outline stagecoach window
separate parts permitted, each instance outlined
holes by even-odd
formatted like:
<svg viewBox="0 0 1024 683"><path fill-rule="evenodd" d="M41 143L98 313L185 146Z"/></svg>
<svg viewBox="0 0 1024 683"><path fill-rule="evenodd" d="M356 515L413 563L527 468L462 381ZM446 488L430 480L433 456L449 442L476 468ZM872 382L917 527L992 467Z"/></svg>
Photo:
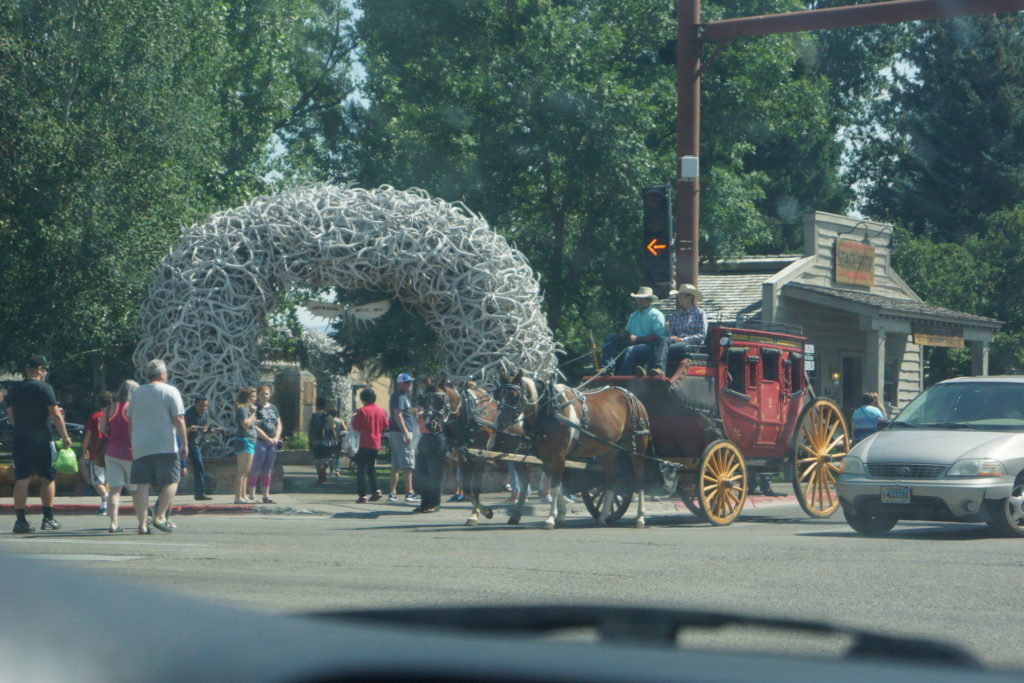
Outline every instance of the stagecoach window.
<svg viewBox="0 0 1024 683"><path fill-rule="evenodd" d="M789 366L790 379L791 383L791 391L795 393L804 389L804 355L793 351L789 356L791 362Z"/></svg>
<svg viewBox="0 0 1024 683"><path fill-rule="evenodd" d="M728 378L727 388L738 393L746 393L746 366L747 348L730 348L727 357L727 366Z"/></svg>
<svg viewBox="0 0 1024 683"><path fill-rule="evenodd" d="M768 381L779 381L779 367L781 356L781 352L776 349L765 348L761 350L762 362L763 369L762 372L762 379Z"/></svg>

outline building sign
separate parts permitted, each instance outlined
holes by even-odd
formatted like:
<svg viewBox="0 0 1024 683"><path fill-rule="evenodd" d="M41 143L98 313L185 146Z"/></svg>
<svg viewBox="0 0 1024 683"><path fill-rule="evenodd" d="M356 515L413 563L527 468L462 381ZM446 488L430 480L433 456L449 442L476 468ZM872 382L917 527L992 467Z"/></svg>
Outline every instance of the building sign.
<svg viewBox="0 0 1024 683"><path fill-rule="evenodd" d="M870 287L874 285L875 250L872 245L851 240L837 239L835 245L835 283L860 285Z"/></svg>
<svg viewBox="0 0 1024 683"><path fill-rule="evenodd" d="M924 346L932 346L954 348L964 348L963 325L939 325L922 321L917 321L912 324L913 343Z"/></svg>

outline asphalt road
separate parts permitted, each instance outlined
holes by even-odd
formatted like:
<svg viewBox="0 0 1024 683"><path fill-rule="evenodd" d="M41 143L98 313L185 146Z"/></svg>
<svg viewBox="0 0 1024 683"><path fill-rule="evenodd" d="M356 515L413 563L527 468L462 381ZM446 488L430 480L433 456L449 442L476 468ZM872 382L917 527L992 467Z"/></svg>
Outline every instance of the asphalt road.
<svg viewBox="0 0 1024 683"><path fill-rule="evenodd" d="M870 539L855 535L838 515L832 520L808 520L794 503L755 509L729 527L715 528L663 503L643 531L630 527L630 514L614 528L597 527L578 504L563 529L541 530L539 516L529 516L521 527L506 526L502 509L493 520L474 528L463 525L468 507L451 505L436 515L414 515L409 504L356 505L338 502L313 515L290 509L281 514L177 516L178 532L148 536L106 533L102 518L87 515L63 516L63 530L23 537L0 533L0 551L30 556L239 607L275 612L293 612L433 605L553 603L615 604L706 609L817 620L901 635L926 636L961 644L988 665L1024 671L1024 653L1016 627L1022 606L1019 577L1024 541L992 537L985 526L945 524L901 524L886 538ZM768 648L839 650L841 643L816 642L801 635L714 633L692 635L687 642L715 647L739 641Z"/></svg>

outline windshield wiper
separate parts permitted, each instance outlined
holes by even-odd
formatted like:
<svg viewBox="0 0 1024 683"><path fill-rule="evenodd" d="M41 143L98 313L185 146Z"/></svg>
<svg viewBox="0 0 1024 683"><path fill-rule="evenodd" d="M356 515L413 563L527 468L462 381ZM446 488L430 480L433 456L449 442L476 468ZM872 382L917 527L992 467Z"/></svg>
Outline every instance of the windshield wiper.
<svg viewBox="0 0 1024 683"><path fill-rule="evenodd" d="M977 427L973 425L961 422L938 422L936 423L929 423L923 426L930 428L947 429L953 430L960 429L977 429Z"/></svg>
<svg viewBox="0 0 1024 683"><path fill-rule="evenodd" d="M568 629L593 628L603 640L627 644L660 645L674 646L680 632L688 629L735 626L751 626L766 629L788 629L826 635L842 635L852 638L852 644L846 653L846 658L881 658L957 665L963 667L980 667L978 660L964 650L952 645L930 640L886 635L814 621L741 615L709 611L606 606L545 605L541 606L506 606L379 609L362 611L316 612L312 616L336 619L366 620L394 625L452 629L477 633L487 632L542 633Z"/></svg>

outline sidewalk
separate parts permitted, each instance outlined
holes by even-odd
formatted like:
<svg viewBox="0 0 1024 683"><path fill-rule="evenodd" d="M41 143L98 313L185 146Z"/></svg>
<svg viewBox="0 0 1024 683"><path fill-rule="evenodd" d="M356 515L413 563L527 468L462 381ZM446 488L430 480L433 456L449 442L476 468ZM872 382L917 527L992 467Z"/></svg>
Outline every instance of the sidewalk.
<svg viewBox="0 0 1024 683"><path fill-rule="evenodd" d="M220 514L314 514L327 515L361 513L371 516L383 510L407 508L410 512L418 504L405 502L402 494L396 502L389 502L386 496L375 503L357 504L353 476L330 477L325 484L317 485L313 466L288 465L284 466L283 491L272 493L273 504L235 504L233 494L213 493L211 501L197 501L189 494L181 494L176 497L172 515ZM98 496L57 495L54 506L55 516L96 514L99 502ZM648 515L690 514L679 498L665 499L648 496L645 502ZM483 494L481 502L495 509L495 519L484 523L502 523L514 504L508 502L509 492L501 491ZM748 496L746 506L747 510L779 504L796 503L796 497L790 493L779 497ZM442 496L442 513L464 517L473 509L469 502L447 503L448 493ZM524 506L524 516L537 517L547 514L548 504L535 497L530 497ZM31 495L27 509L29 515L41 514L38 496ZM121 509L122 517L134 514L130 496L123 495ZM590 516L583 503L570 503L570 514ZM0 515L14 515L14 507L9 498L0 505ZM635 501L626 514L627 520L635 511Z"/></svg>

